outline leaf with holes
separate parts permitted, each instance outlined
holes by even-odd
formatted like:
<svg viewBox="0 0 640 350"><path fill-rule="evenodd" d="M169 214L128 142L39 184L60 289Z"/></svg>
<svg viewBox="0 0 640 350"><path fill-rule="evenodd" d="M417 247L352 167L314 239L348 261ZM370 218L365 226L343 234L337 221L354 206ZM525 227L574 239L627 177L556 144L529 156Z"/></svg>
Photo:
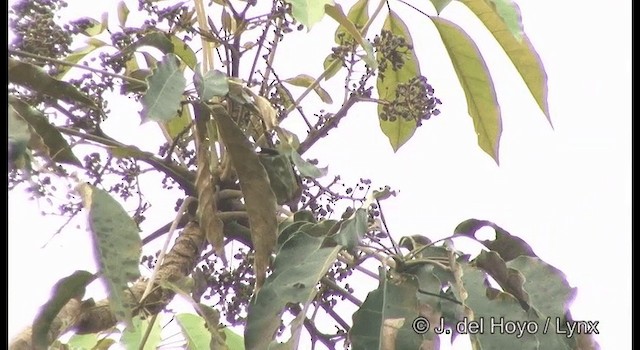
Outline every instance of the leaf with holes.
<svg viewBox="0 0 640 350"><path fill-rule="evenodd" d="M460 83L466 96L468 111L473 121L480 148L488 154L499 164L499 144L502 131L502 123L500 111L493 82L485 62L476 44L463 29L452 22L440 17L431 17L441 37L443 43L448 53Z"/></svg>
<svg viewBox="0 0 640 350"><path fill-rule="evenodd" d="M320 21L323 17L325 13L325 4L330 5L334 4L333 0L288 0L286 1L292 5L292 16L310 30L314 24Z"/></svg>
<svg viewBox="0 0 640 350"><path fill-rule="evenodd" d="M63 307L72 299L76 299L81 300L84 295L86 286L95 278L93 274L89 272L79 270L57 282L52 289L52 296L41 308L33 323L32 330L32 343L35 349L47 349L49 344L48 340L49 330L53 321Z"/></svg>
<svg viewBox="0 0 640 350"><path fill-rule="evenodd" d="M142 246L137 225L117 201L105 191L85 183L78 186L77 190L81 194L84 208L88 211L89 228L92 234L95 256L103 274L110 297L110 306L117 319L124 322L129 326L131 322L131 309L134 305L128 305L125 292L128 287L128 282L138 279L140 275L138 267Z"/></svg>
<svg viewBox="0 0 640 350"><path fill-rule="evenodd" d="M82 165L71 149L68 143L61 134L47 119L42 113L21 100L13 96L9 96L9 102L14 111L16 116L20 118L30 126L30 133L31 137L30 148L40 150L54 161L78 166ZM33 142L34 138L38 138L38 142Z"/></svg>
<svg viewBox="0 0 640 350"><path fill-rule="evenodd" d="M418 289L418 284L414 276L408 275L402 276L400 280L393 282L381 266L379 269L380 281L378 288L369 293L362 305L353 315L353 326L349 333L353 350L386 349L419 349L423 340L421 335L411 329L413 322L418 316L418 302L416 294Z"/></svg>
<svg viewBox="0 0 640 350"><path fill-rule="evenodd" d="M74 86L67 82L55 79L48 74L40 67L11 58L9 58L8 67L8 71L9 83L20 85L60 100L69 101L75 101L93 108L97 107L93 101L87 96L81 92Z"/></svg>
<svg viewBox="0 0 640 350"><path fill-rule="evenodd" d="M407 45L407 52L404 56L404 64L398 69L393 69L391 63L388 64L388 68L378 74L377 83L377 88L381 101L390 102L394 101L397 97L396 91L399 84L407 83L412 79L421 75L418 59L413 48L413 42L407 26L395 12L390 11L388 16L384 23L382 30L389 31L395 36L404 38ZM394 152L396 151L412 137L417 127L416 121L406 119L401 115L393 115L384 119L380 118L380 125L383 132L389 140ZM378 116L382 115L383 105L379 103L378 108ZM378 52L378 62L382 59L382 55Z"/></svg>
<svg viewBox="0 0 640 350"><path fill-rule="evenodd" d="M178 66L176 56L168 53L158 65L151 75L147 77L148 88L141 100L143 107L141 114L143 121L151 120L161 122L165 122L176 116L181 104L182 95L186 86L186 80L181 69Z"/></svg>
<svg viewBox="0 0 640 350"><path fill-rule="evenodd" d="M522 40L518 41L513 35L499 13L497 13L496 8L490 5L487 0L459 0L465 5L474 13L491 33L507 55L519 73L537 103L545 115L550 124L552 124L547 99L547 76L542 62L533 45L523 32Z"/></svg>
<svg viewBox="0 0 640 350"><path fill-rule="evenodd" d="M270 258L276 243L277 231L276 208L276 197L271 189L268 175L254 150L253 146L238 126L229 116L224 106L214 105L211 110L220 135L238 176L239 183L243 194L249 218L251 237L255 252L255 260L254 267L256 275L256 286L258 290L264 281Z"/></svg>

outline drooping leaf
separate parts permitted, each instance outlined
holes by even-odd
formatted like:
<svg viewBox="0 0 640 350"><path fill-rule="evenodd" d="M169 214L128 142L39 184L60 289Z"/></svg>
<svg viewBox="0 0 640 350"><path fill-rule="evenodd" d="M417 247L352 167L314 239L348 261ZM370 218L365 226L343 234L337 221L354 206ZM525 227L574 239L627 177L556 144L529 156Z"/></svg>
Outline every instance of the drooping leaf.
<svg viewBox="0 0 640 350"><path fill-rule="evenodd" d="M251 232L251 237L255 252L255 261L254 266L256 274L256 287L259 288L263 284L270 257L276 243L277 232L276 207L276 198L270 186L268 175L261 163L250 142L239 127L229 116L224 107L217 105L212 108L212 114L216 122L219 133L231 159L232 164L236 170L248 213Z"/></svg>
<svg viewBox="0 0 640 350"><path fill-rule="evenodd" d="M512 62L524 81L535 100L545 115L550 124L552 124L547 99L547 76L542 62L533 45L524 33L522 35L522 40L518 41L513 35L494 7L486 0L459 0L465 5L474 13L491 33L503 49Z"/></svg>
<svg viewBox="0 0 640 350"><path fill-rule="evenodd" d="M54 161L79 166L82 164L73 153L67 141L63 138L61 134L47 119L42 113L21 100L13 96L9 96L9 102L18 117L19 117L31 127L31 138L40 138L41 150Z"/></svg>
<svg viewBox="0 0 640 350"><path fill-rule="evenodd" d="M368 215L366 209L360 208L354 212L352 216L341 223L338 231L335 235L334 238L337 243L345 247L349 250L353 250L360 242L366 233L367 231L367 221Z"/></svg>
<svg viewBox="0 0 640 350"><path fill-rule="evenodd" d="M367 41L359 31L363 29L364 25L360 28L356 27L355 23L348 17L344 13L340 4L330 5L325 6L326 13L340 24L339 30L341 29L349 34L349 39L355 40L365 51L365 55L363 59L373 70L377 69L377 63L374 56L373 47L370 42ZM361 11L359 7L355 10L360 12L355 15L359 15L359 17L368 16L365 9L364 15Z"/></svg>
<svg viewBox="0 0 640 350"><path fill-rule="evenodd" d="M357 28L360 37L364 37L367 33L360 33L368 21L369 20L368 5L369 0L359 0L352 6L347 15L347 19ZM336 62L337 59L331 54L325 58L323 65L326 72L325 76L325 80L328 80L336 74L343 66L341 63ZM341 45L345 44L351 40L355 40L351 34L341 25L336 29L335 36L335 40L336 44Z"/></svg>
<svg viewBox="0 0 640 350"><path fill-rule="evenodd" d="M208 101L214 97L221 97L226 95L229 91L229 85L226 74L218 70L210 70L205 73L204 76L200 73L200 67L198 63L195 72L193 81L199 96L204 101Z"/></svg>
<svg viewBox="0 0 640 350"><path fill-rule="evenodd" d="M457 226L454 230L454 234L467 236L477 240L489 249L498 253L505 262L511 261L521 255L535 257L536 255L528 244L520 238L512 235L501 227L490 221L474 219L468 219ZM496 239L480 241L474 236L477 231L486 226L492 227L496 233Z"/></svg>
<svg viewBox="0 0 640 350"><path fill-rule="evenodd" d="M33 323L32 330L32 343L35 349L47 349L49 342L48 340L49 330L53 321L63 307L72 299L81 299L84 295L86 286L96 277L90 272L78 270L72 274L58 281L54 286L52 290L52 296L41 308Z"/></svg>
<svg viewBox="0 0 640 350"><path fill-rule="evenodd" d="M469 114L473 120L480 148L488 154L499 164L499 145L502 128L501 116L493 82L485 62L477 46L471 38L466 34L462 28L452 22L440 17L430 17L439 33L450 58L466 97Z"/></svg>
<svg viewBox="0 0 640 350"><path fill-rule="evenodd" d="M491 288L483 271L465 263L463 267L462 279L468 295L464 303L472 311L468 322L484 322L484 332L478 332L470 335L473 348L486 349L524 349L539 350L539 344L537 333L521 332L517 338L515 334L506 331L507 328L500 328L499 324L504 326L508 323L512 326L517 324L524 325L531 322L527 312L523 310L517 299L510 294ZM494 327L490 328L493 323Z"/></svg>
<svg viewBox="0 0 640 350"><path fill-rule="evenodd" d="M143 107L141 113L143 121L150 120L161 122L165 122L176 116L179 109L182 98L183 91L186 86L186 80L181 69L178 66L176 57L172 54L167 54L159 64L157 68L153 71L152 75L147 78L148 88L141 100Z"/></svg>
<svg viewBox="0 0 640 350"><path fill-rule="evenodd" d="M70 53L63 61L74 64L76 64L88 55L97 49L108 44L98 39L94 38L87 39L88 45L77 49ZM64 65L60 65L58 69L58 73L55 77L60 80L71 68L71 66Z"/></svg>
<svg viewBox="0 0 640 350"><path fill-rule="evenodd" d="M335 2L332 0L288 0L286 1L292 5L292 16L310 30L314 24L320 21L323 17L325 13L325 4L331 5Z"/></svg>
<svg viewBox="0 0 640 350"><path fill-rule="evenodd" d="M436 10L439 15L443 10L452 0L430 0Z"/></svg>
<svg viewBox="0 0 640 350"><path fill-rule="evenodd" d="M160 323L157 319L151 324L150 319L141 319L139 315L132 319L132 326L127 327L124 331L120 340L120 341L127 350L137 350L141 349L146 350L153 350L157 349L159 344L161 341L161 328ZM147 337L146 335L149 327L152 327ZM144 346L141 346L143 342L144 340Z"/></svg>
<svg viewBox="0 0 640 350"><path fill-rule="evenodd" d="M521 42L524 32L522 24L522 19L518 5L514 1L510 0L489 0L489 3L497 14L498 14L513 36L520 42Z"/></svg>
<svg viewBox="0 0 640 350"><path fill-rule="evenodd" d="M306 303L314 298L317 292L317 284L334 262L342 246L326 244L325 237L314 237L300 231L291 236L281 247L276 255L273 266L273 272L267 279L263 286L249 305L245 335L245 345L247 349L266 349L274 337L281 321L281 316L288 303Z"/></svg>
<svg viewBox="0 0 640 350"><path fill-rule="evenodd" d="M353 326L349 333L353 350L419 349L422 342L422 336L411 329L412 323L418 316L418 303L416 295L418 287L415 277L410 275L402 276L400 281L391 281L381 266L380 271L380 283L377 289L369 293L366 299L358 311L353 314Z"/></svg>
<svg viewBox="0 0 640 350"><path fill-rule="evenodd" d="M130 12L125 2L121 0L118 4L117 8L117 12L119 23L121 27L125 27L128 16Z"/></svg>
<svg viewBox="0 0 640 350"><path fill-rule="evenodd" d="M308 88L314 83L316 79L309 75L305 74L299 74L297 76L283 80L283 81L295 86L303 87ZM324 103L330 104L334 102L333 101L329 93L318 84L314 89L316 93Z"/></svg>
<svg viewBox="0 0 640 350"><path fill-rule="evenodd" d="M192 350L210 350L209 346L211 339L211 335L206 325L206 321L198 315L186 313L180 313L175 316L176 320L182 331L182 334L187 341L187 349Z"/></svg>
<svg viewBox="0 0 640 350"><path fill-rule="evenodd" d="M394 69L391 64L383 71L378 74L377 83L377 89L381 100L388 102L394 101L397 97L397 89L398 85L407 83L412 79L421 75L418 59L413 48L413 41L405 23L394 11L390 11L384 23L382 31L390 31L393 35L404 38L407 45L407 53L403 55L404 63L400 68ZM384 119L380 118L380 125L383 132L389 140L394 151L396 151L413 136L417 126L415 120L408 120L399 115L394 115ZM378 116L383 115L383 104L378 104ZM378 52L378 62L382 59L381 54Z"/></svg>
<svg viewBox="0 0 640 350"><path fill-rule="evenodd" d="M128 305L124 291L128 288L128 283L140 277L139 264L142 245L137 225L117 201L105 191L85 183L78 186L78 190L82 197L84 208L88 211L89 228L92 234L95 256L103 274L110 297L110 306L117 319L130 326L132 316L131 311L132 305Z"/></svg>
<svg viewBox="0 0 640 350"><path fill-rule="evenodd" d="M267 131L273 130L278 124L277 112L269 100L262 96L256 94L253 96L254 100L254 105L259 113L262 121Z"/></svg>
<svg viewBox="0 0 640 350"><path fill-rule="evenodd" d="M74 86L66 82L53 78L40 67L11 58L9 58L8 67L8 75L10 83L21 85L60 100L79 102L92 108L96 108L94 101L80 91Z"/></svg>
<svg viewBox="0 0 640 350"><path fill-rule="evenodd" d="M291 160L298 170L303 177L318 178L325 176L328 172L328 167L320 168L302 158L302 157L292 145L286 140L282 140L282 143L278 146L278 150L283 154L288 155Z"/></svg>
<svg viewBox="0 0 640 350"><path fill-rule="evenodd" d="M135 52L138 48L146 46L155 47L167 55L171 53L175 54L178 57L190 68L194 70L197 63L197 58L194 52L186 43L176 36L172 34L167 35L166 33L160 32L151 32L123 49L121 51L118 55L123 55Z"/></svg>

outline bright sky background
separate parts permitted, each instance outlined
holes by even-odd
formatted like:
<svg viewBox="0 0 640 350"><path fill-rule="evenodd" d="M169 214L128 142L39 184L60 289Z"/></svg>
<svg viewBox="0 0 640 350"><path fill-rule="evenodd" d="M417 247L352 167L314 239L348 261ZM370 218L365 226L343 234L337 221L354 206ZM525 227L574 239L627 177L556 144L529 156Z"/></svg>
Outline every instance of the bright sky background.
<svg viewBox="0 0 640 350"><path fill-rule="evenodd" d="M307 156L319 157L322 165L329 164L331 174L340 174L348 183L362 177L370 178L376 186L391 185L400 195L383 203L392 234L398 239L404 235L423 234L435 239L449 235L458 223L469 218L488 219L526 240L541 258L563 271L578 293L571 310L576 320L599 321L597 340L603 349L631 349L631 1L613 0L606 3L594 1L518 1L523 17L524 28L544 62L549 79L549 105L555 129L551 128L510 62L489 33L461 4L453 2L441 15L459 24L476 40L492 74L503 118L500 167L478 148L463 94L434 26L398 2L390 0L394 11L407 16L423 71L443 103L440 115L425 123L395 155L379 130L373 104L358 105L344 121ZM64 220L55 216L39 216L46 204L26 200L21 190L9 194L9 338L31 322L54 282L78 269L96 270L86 231L72 228L55 237L46 248L41 248ZM307 34L301 33L293 43L284 42L277 65L287 77L303 73L319 75L332 42L321 42L329 30L331 38L336 25L327 18ZM139 128L138 109L120 111L113 105L114 116L104 128L126 140L133 136L142 147L155 151L161 139L157 127L148 123ZM147 193L153 207L148 211L145 235L165 223L172 214L173 202L165 207L167 193ZM83 15L99 18L100 11L114 8L117 2L93 2ZM335 78L323 87L341 96L341 78ZM463 341L452 349L467 349ZM101 297L98 286L90 296ZM339 106L329 106L325 109L333 112ZM353 2L341 2L346 9ZM433 13L428 5L420 7ZM468 247L460 240L458 247ZM157 181L146 186L153 189Z"/></svg>

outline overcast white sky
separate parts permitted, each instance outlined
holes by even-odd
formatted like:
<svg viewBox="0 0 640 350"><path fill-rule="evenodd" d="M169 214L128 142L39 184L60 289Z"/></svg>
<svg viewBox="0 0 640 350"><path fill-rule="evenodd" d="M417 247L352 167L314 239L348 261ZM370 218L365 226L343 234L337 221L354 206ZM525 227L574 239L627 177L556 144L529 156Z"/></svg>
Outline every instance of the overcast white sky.
<svg viewBox="0 0 640 350"><path fill-rule="evenodd" d="M308 155L320 157L321 164L329 164L331 173L340 174L346 179L371 178L375 185L390 185L401 193L384 204L392 235L399 239L402 235L423 234L433 238L448 236L459 222L472 217L490 220L526 240L540 257L565 272L572 286L578 287L578 294L572 308L574 319L599 321L597 340L604 349L631 349L631 1L545 1L519 0L524 28L544 62L549 79L549 104L555 129L551 129L506 56L478 21L461 4L453 2L441 15L459 24L476 40L493 76L503 117L500 167L477 147L471 119L466 112L465 99L447 55L433 26L398 2L391 0L393 10L412 19L408 21L421 62L421 68L443 103L440 115L425 123L399 152L394 154L378 127L373 105L358 105L346 119ZM46 248L41 248L64 220L56 217L41 217L39 203L26 200L22 191L9 194L9 338L31 321L56 281L77 269L95 270L87 233L73 228L54 238ZM321 41L327 31L333 32L336 24L326 19L293 43L283 42L282 51L290 50L275 63L289 76L306 73L318 76L322 70L322 61L333 43ZM148 123L139 128L138 109L120 111L114 105L114 117L104 129L121 135L120 139L151 135L140 142L150 150L157 150L158 128ZM147 233L165 223L173 208L164 206L166 193L149 193L148 197L155 206L148 212ZM115 6L115 2L92 2L91 9L82 14L99 18L98 7ZM340 79L335 78L325 88L339 93ZM462 341L453 349L467 349ZM353 2L339 2L346 8Z"/></svg>

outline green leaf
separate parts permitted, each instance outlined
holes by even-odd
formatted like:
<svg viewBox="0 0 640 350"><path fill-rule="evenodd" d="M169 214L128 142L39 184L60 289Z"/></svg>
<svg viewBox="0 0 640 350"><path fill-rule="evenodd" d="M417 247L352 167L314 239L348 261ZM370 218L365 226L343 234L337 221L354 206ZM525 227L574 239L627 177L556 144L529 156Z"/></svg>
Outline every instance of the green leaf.
<svg viewBox="0 0 640 350"><path fill-rule="evenodd" d="M259 154L259 158L269 177L270 185L276 197L278 205L282 205L298 197L301 193L301 189L297 175L293 172L293 166L288 155L275 151L275 154L261 153Z"/></svg>
<svg viewBox="0 0 640 350"><path fill-rule="evenodd" d="M75 334L71 337L67 343L70 349L93 349L98 343L99 339L97 333L91 333L89 334Z"/></svg>
<svg viewBox="0 0 640 350"><path fill-rule="evenodd" d="M259 289L264 280L270 257L276 243L277 233L276 206L276 198L270 186L268 175L261 163L250 142L241 130L228 114L225 108L216 104L212 109L212 114L215 119L221 137L230 157L232 164L236 171L241 189L243 193L248 215L251 231L251 237L255 252L255 261L254 266L256 274L256 285Z"/></svg>
<svg viewBox="0 0 640 350"><path fill-rule="evenodd" d="M377 79L377 89L381 100L391 102L397 98L396 91L399 84L408 83L411 79L421 75L418 59L413 48L413 42L407 26L395 12L390 11L383 25L383 30L389 31L396 36L403 37L411 49L404 56L405 61L403 66L396 70L392 69L391 64L384 72L380 72ZM401 116L394 116L394 120L386 119L380 119L380 125L383 132L389 140L394 151L395 152L412 137L417 127L415 120L407 120ZM379 103L378 108L378 115L382 115L383 105ZM378 60L382 59L380 54L378 54Z"/></svg>
<svg viewBox="0 0 640 350"><path fill-rule="evenodd" d="M245 350L244 342L244 338L231 330L229 328L225 328L223 329L225 336L225 342L228 348L228 350Z"/></svg>
<svg viewBox="0 0 640 350"><path fill-rule="evenodd" d="M351 217L342 222L338 231L335 235L334 238L337 243L345 247L349 250L353 250L360 242L366 233L367 231L367 224L368 214L366 209L358 208Z"/></svg>
<svg viewBox="0 0 640 350"><path fill-rule="evenodd" d="M191 124L192 120L191 113L191 109L184 105L177 117L172 118L168 121L163 123L162 126L163 132L165 132L168 140L173 140L177 137L182 133L189 132L185 131Z"/></svg>
<svg viewBox="0 0 640 350"><path fill-rule="evenodd" d="M547 76L542 61L527 36L523 33L521 42L517 40L496 10L487 0L459 0L465 5L474 13L491 33L503 49L516 68L534 98L545 115L550 124L552 125L547 98Z"/></svg>
<svg viewBox="0 0 640 350"><path fill-rule="evenodd" d="M431 17L443 41L466 97L469 114L473 120L480 148L488 154L499 164L499 143L502 130L502 124L500 111L493 83L485 62L473 40L457 25L440 17Z"/></svg>
<svg viewBox="0 0 640 350"><path fill-rule="evenodd" d="M325 6L326 13L340 24L339 30L341 28L349 34L349 38L354 40L365 50L366 54L363 59L373 70L377 69L377 62L375 59L373 51L373 47L370 42L367 41L360 32L363 26L359 28L343 13L342 7L338 4L330 6Z"/></svg>
<svg viewBox="0 0 640 350"><path fill-rule="evenodd" d="M140 275L138 266L142 247L137 225L117 201L110 196L107 192L85 183L78 186L78 190L82 196L84 208L88 211L89 227L92 233L95 254L104 277L110 297L110 306L117 319L124 322L129 326L131 321L131 308L135 305L128 305L125 292L128 286L128 282L138 279Z"/></svg>
<svg viewBox="0 0 640 350"><path fill-rule="evenodd" d="M454 235L463 235L477 240L489 249L498 253L505 262L507 262L516 258L521 255L535 257L536 255L528 244L520 238L512 235L501 227L490 221L474 219L469 219L459 224L454 231ZM492 227L496 233L496 239L480 241L474 236L477 231L486 226Z"/></svg>
<svg viewBox="0 0 640 350"><path fill-rule="evenodd" d="M161 122L165 122L176 116L177 112L180 108L183 92L186 86L186 80L181 69L177 66L177 59L175 55L171 54L167 54L159 64L157 68L153 71L152 75L147 78L148 88L141 101L144 108L141 113L143 121L150 120Z"/></svg>
<svg viewBox="0 0 640 350"><path fill-rule="evenodd" d="M358 29L358 35L362 37L367 33L360 33L359 31L363 29L369 19L368 8L368 4L369 0L359 0L352 6L347 15L347 19ZM330 54L325 59L323 64L324 68L327 73L324 80L328 80L336 74L343 66L341 63L336 63L336 59ZM335 41L337 45L342 45L348 42L348 40L355 40L346 28L341 25L336 29L335 36Z"/></svg>
<svg viewBox="0 0 640 350"><path fill-rule="evenodd" d="M24 166L19 162L24 156L26 154L28 145L31 138L31 133L29 130L29 125L21 118L19 116L13 107L9 104L8 109L8 157L10 163L19 163L13 165L17 168L21 168Z"/></svg>
<svg viewBox="0 0 640 350"><path fill-rule="evenodd" d="M539 350L538 333L530 333L524 332L517 337L499 328L491 328L491 323L498 324L524 325L530 322L529 317L516 298L510 294L491 288L485 275L482 271L465 263L463 267L462 280L468 295L464 302L471 312L468 322L484 322L484 331L470 334L472 345L479 349L524 349Z"/></svg>
<svg viewBox="0 0 640 350"><path fill-rule="evenodd" d="M84 28L80 33L86 36L91 37L98 35L105 31L108 27L108 21L105 21L106 12L102 16L102 22L92 18L86 17L79 19L86 21L90 23L90 25Z"/></svg>
<svg viewBox="0 0 640 350"><path fill-rule="evenodd" d="M119 23L121 27L125 27L128 16L130 12L125 2L121 0L118 4L117 8L117 12Z"/></svg>
<svg viewBox="0 0 640 350"><path fill-rule="evenodd" d="M353 314L353 326L349 333L353 350L394 349L419 349L423 340L421 335L412 330L412 323L418 316L418 303L416 295L418 287L415 277L410 275L403 275L398 281L390 281L385 271L380 266L380 283L377 289L369 293L359 310Z"/></svg>
<svg viewBox="0 0 640 350"><path fill-rule="evenodd" d="M452 0L430 0L436 10L439 15L443 10Z"/></svg>
<svg viewBox="0 0 640 350"><path fill-rule="evenodd" d="M89 45L75 50L68 55L63 61L74 64L76 64L82 60L85 57L97 49L108 44L98 39L94 38L90 38L88 41ZM73 67L65 65L60 65L58 69L58 73L55 77L59 79L63 77Z"/></svg>
<svg viewBox="0 0 640 350"><path fill-rule="evenodd" d="M325 4L330 5L334 4L333 0L288 0L286 1L292 5L292 16L310 30L314 24L320 21L323 17L325 13Z"/></svg>
<svg viewBox="0 0 640 350"><path fill-rule="evenodd" d="M514 1L510 0L489 0L490 4L494 10L494 12L498 14L513 36L520 42L522 41L523 33L524 33L522 24L522 20L519 7Z"/></svg>
<svg viewBox="0 0 640 350"><path fill-rule="evenodd" d="M72 274L58 281L53 287L51 297L41 308L32 325L32 343L35 349L46 349L49 343L48 338L50 327L55 318L63 307L72 299L77 299L81 300L84 295L86 286L96 277L90 272L78 270Z"/></svg>
<svg viewBox="0 0 640 350"><path fill-rule="evenodd" d="M156 319L152 325L148 319L142 320L139 315L132 319L132 326L127 327L123 333L120 342L124 345L127 350L136 350L140 349L149 350L156 350L161 341L161 329L160 322ZM152 327L148 337L145 337L149 327ZM144 339L144 346L141 346Z"/></svg>
<svg viewBox="0 0 640 350"><path fill-rule="evenodd" d="M139 40L122 49L118 56L124 55L134 52L139 48L145 46L151 46L157 48L165 54L169 54L172 53L179 57L188 67L194 70L197 63L197 58L194 52L184 41L172 34L167 35L166 33L160 32L152 32L139 39Z"/></svg>
<svg viewBox="0 0 640 350"><path fill-rule="evenodd" d="M42 151L54 161L79 166L83 165L73 153L68 143L61 134L48 120L42 113L21 100L13 96L9 96L9 102L14 111L16 116L20 118L31 127L31 138L37 137L41 140L39 143L42 147L38 150Z"/></svg>
<svg viewBox="0 0 640 350"><path fill-rule="evenodd" d="M295 86L303 87L307 88L313 84L316 79L309 75L305 74L300 74L296 76L282 81ZM329 93L318 84L314 89L314 91L320 98L323 102L329 104L334 103Z"/></svg>
<svg viewBox="0 0 640 350"><path fill-rule="evenodd" d="M126 73L126 76L142 81L140 83L133 81L124 81L122 87L122 91L126 93L139 92L145 92L148 86L146 82L148 77L152 76L152 71L148 69L137 69Z"/></svg>
<svg viewBox="0 0 640 350"><path fill-rule="evenodd" d="M316 166L303 159L301 156L291 144L285 141L284 141L278 146L278 150L282 153L288 155L293 163L296 167L300 173L301 177L319 178L325 176L328 172L328 167L323 168L319 168Z"/></svg>
<svg viewBox="0 0 640 350"><path fill-rule="evenodd" d="M288 303L306 303L312 300L317 293L317 284L334 262L342 246L325 244L325 237L313 237L303 232L298 232L288 239L277 252L273 266L273 272L267 279L263 286L249 305L245 335L245 346L249 349L266 349L274 337L281 321L281 316Z"/></svg>
<svg viewBox="0 0 640 350"><path fill-rule="evenodd" d="M206 321L198 315L186 313L182 313L175 316L176 320L182 331L183 336L187 341L187 349L192 350L208 350L211 339L211 334L206 326Z"/></svg>
<svg viewBox="0 0 640 350"><path fill-rule="evenodd" d="M196 67L193 81L201 100L208 101L214 97L224 97L229 91L229 85L226 74L218 70L209 70L202 76L199 63Z"/></svg>
<svg viewBox="0 0 640 350"><path fill-rule="evenodd" d="M21 85L37 92L45 94L57 99L68 101L75 101L93 108L97 108L93 100L81 92L74 86L66 82L53 78L41 68L34 65L10 58L9 57L8 68L9 83Z"/></svg>

